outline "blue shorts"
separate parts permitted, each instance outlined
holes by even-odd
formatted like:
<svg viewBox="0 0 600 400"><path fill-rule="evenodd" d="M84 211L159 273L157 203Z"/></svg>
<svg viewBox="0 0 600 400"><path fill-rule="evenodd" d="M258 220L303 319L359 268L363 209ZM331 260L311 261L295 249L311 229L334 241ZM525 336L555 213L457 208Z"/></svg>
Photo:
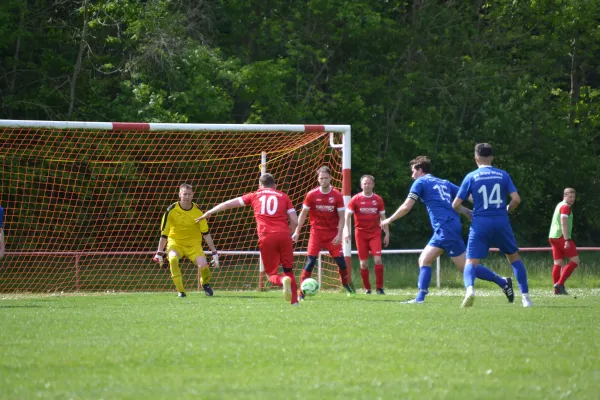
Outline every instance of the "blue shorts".
<svg viewBox="0 0 600 400"><path fill-rule="evenodd" d="M467 259L483 259L487 258L490 247L498 247L503 254L515 254L519 249L508 218L500 217L502 218L488 218L478 221L474 219L470 229L467 247Z"/></svg>
<svg viewBox="0 0 600 400"><path fill-rule="evenodd" d="M456 221L449 221L440 226L437 230L435 230L433 235L427 245L443 249L450 257L455 257L464 253L466 248L462 236L462 226L459 219Z"/></svg>

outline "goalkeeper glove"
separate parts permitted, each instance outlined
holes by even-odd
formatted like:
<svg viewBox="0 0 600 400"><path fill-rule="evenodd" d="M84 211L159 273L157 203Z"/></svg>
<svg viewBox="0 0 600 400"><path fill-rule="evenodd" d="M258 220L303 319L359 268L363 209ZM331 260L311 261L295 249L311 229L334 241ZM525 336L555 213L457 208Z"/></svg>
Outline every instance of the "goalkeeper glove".
<svg viewBox="0 0 600 400"><path fill-rule="evenodd" d="M164 265L163 264L164 258L166 255L166 253L162 251L157 251L157 253L155 255L152 260L160 266Z"/></svg>
<svg viewBox="0 0 600 400"><path fill-rule="evenodd" d="M215 250L213 253L212 251L212 257L211 266L214 268L218 268L220 267L218 254Z"/></svg>

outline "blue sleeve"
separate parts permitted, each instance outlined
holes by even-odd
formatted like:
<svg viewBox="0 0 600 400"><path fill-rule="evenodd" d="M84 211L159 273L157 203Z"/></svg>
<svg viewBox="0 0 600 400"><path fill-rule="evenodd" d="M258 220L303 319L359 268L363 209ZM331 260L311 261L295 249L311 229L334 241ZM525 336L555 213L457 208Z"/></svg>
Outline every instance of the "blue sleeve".
<svg viewBox="0 0 600 400"><path fill-rule="evenodd" d="M459 187L451 182L448 181L448 186L450 191L451 197L452 201L453 200L457 197L457 192L458 194Z"/></svg>
<svg viewBox="0 0 600 400"><path fill-rule="evenodd" d="M5 219L4 211L3 207L0 206L0 228L3 228Z"/></svg>
<svg viewBox="0 0 600 400"><path fill-rule="evenodd" d="M467 175L464 179L458 191L456 196L464 201L468 199L470 194L471 194L471 179L470 175Z"/></svg>
<svg viewBox="0 0 600 400"><path fill-rule="evenodd" d="M421 179L417 179L412 185L410 189L408 198L409 197L413 198L414 201L418 200L411 196L410 195L411 194L417 194L415 195L419 197L417 198L421 198L423 193L423 180Z"/></svg>
<svg viewBox="0 0 600 400"><path fill-rule="evenodd" d="M517 192L517 190L509 174L507 172L506 175L506 184L507 192L510 196L511 193Z"/></svg>

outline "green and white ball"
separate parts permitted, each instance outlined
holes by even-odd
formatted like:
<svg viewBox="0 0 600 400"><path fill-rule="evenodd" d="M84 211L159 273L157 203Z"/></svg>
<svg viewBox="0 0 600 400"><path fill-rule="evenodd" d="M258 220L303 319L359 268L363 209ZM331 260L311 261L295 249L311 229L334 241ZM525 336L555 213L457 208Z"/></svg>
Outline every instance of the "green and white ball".
<svg viewBox="0 0 600 400"><path fill-rule="evenodd" d="M302 292L307 296L313 296L317 294L319 290L319 284L315 279L311 278L307 278L302 282L301 287Z"/></svg>

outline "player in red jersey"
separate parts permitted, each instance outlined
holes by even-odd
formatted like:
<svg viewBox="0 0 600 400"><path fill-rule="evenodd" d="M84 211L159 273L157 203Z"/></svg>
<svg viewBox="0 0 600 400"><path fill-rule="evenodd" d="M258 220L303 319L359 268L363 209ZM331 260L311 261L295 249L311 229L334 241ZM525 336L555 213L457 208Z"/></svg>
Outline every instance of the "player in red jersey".
<svg viewBox="0 0 600 400"><path fill-rule="evenodd" d="M291 301L291 305L298 305L297 283L293 271L293 245L290 233L295 230L298 223L298 217L290 199L287 194L277 190L274 177L268 173L262 175L259 180L259 190L221 203L209 210L202 216L196 219L197 222L223 210L250 205L252 206L257 225L259 240L259 247L265 271L273 285L282 286L285 299ZM283 266L283 274L278 274L279 265Z"/></svg>
<svg viewBox="0 0 600 400"><path fill-rule="evenodd" d="M361 184L362 192L352 197L347 207L346 218L346 226L344 232L345 241L349 242L350 238L352 219L352 215L354 215L355 227L355 237L356 245L360 262L360 272L365 290L365 294L371 294L371 286L369 276L368 262L369 252L373 256L376 281L376 294L385 295L383 284L384 280L384 267L381 256L382 244L381 234L382 230L380 222L386 219L383 199L378 195L373 192L374 186L374 177L370 175L363 175L360 180ZM389 226L385 224L383 230L385 235L383 241L385 248L389 243Z"/></svg>
<svg viewBox="0 0 600 400"><path fill-rule="evenodd" d="M349 296L354 296L354 291L349 284L348 271L342 249L345 207L343 197L340 192L331 186L331 170L326 166L322 166L317 171L319 186L308 192L303 203L303 208L298 218L298 224L292 238L295 243L298 239L303 225L310 210L310 217L309 221L311 226L309 242L307 251L308 255L306 264L301 275L301 282L310 277L316 264L319 253L322 249L326 249L337 264L342 284ZM304 299L304 294L299 292L300 299Z"/></svg>
<svg viewBox="0 0 600 400"><path fill-rule="evenodd" d="M576 245L572 238L573 216L572 209L576 196L576 191L572 188L565 188L563 194L563 201L557 204L552 219L549 235L549 241L552 247L552 251L554 263L552 271L552 275L554 286L554 294L559 295L568 295L564 285L566 281L577 267L580 262ZM564 259L569 258L569 263L565 266Z"/></svg>

